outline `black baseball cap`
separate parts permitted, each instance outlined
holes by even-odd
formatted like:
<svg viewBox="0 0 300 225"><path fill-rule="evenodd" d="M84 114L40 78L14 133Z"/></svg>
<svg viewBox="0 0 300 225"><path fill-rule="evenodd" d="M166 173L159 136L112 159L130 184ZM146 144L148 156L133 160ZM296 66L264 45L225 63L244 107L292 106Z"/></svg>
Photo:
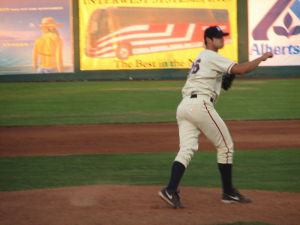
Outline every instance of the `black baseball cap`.
<svg viewBox="0 0 300 225"><path fill-rule="evenodd" d="M208 37L211 39L214 38L222 38L223 36L227 36L230 34L228 33L224 33L219 26L213 26L209 27L205 30L204 38L205 40L207 36Z"/></svg>

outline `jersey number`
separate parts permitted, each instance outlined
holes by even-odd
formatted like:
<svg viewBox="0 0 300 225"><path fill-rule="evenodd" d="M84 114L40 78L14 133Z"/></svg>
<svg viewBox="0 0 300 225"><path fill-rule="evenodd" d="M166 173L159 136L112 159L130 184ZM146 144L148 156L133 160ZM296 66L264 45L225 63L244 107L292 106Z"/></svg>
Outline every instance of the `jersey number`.
<svg viewBox="0 0 300 225"><path fill-rule="evenodd" d="M200 68L200 65L201 59L197 59L199 60L194 61L191 68L191 74L194 74L198 72Z"/></svg>

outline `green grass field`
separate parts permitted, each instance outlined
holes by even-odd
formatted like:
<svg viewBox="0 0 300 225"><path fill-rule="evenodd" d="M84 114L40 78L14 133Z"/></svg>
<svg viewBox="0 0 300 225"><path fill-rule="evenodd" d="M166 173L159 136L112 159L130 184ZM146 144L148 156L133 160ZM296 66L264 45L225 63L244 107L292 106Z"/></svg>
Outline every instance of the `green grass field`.
<svg viewBox="0 0 300 225"><path fill-rule="evenodd" d="M82 155L60 156L5 157L0 158L0 169L1 173L0 184L0 191L7 191L33 189L61 187L68 186L93 185L118 184L135 185L154 185L165 186L168 181L170 173L170 167L176 153L157 153L155 154L134 154ZM239 151L235 153L234 175L234 179L236 186L242 189L271 190L273 191L294 192L300 192L300 181L299 177L300 171L300 150L258 150L256 151ZM200 152L195 155L194 159L189 166L181 184L183 186L217 187L221 187L216 161L216 152Z"/></svg>
<svg viewBox="0 0 300 225"><path fill-rule="evenodd" d="M77 124L123 123L160 122L172 122L176 120L175 115L176 108L181 99L181 89L185 81L128 81L126 82L74 82L44 83L0 83L0 126L21 126L44 125ZM223 90L219 101L216 105L216 109L225 120L299 119L300 117L300 79L285 79L280 80L235 80L232 90L225 92Z"/></svg>
<svg viewBox="0 0 300 225"><path fill-rule="evenodd" d="M176 108L181 98L181 91L184 81L128 81L126 82L84 82L32 83L0 83L0 126L20 126L113 123L166 122L174 122ZM1 175L0 180L0 190L4 191L64 186L98 184L160 185L164 185L169 175L169 166L174 157L169 152L159 154L103 155L28 157L8 157L0 158ZM300 79L264 80L240 80L236 79L231 91L223 91L216 108L225 120L300 119ZM240 188L299 192L300 157L298 150L275 150L273 151L237 152L235 157L241 157L236 160L237 170L234 171ZM191 164L189 173L184 178L184 185L211 187L216 187L220 185L215 163L215 154L208 152L198 154ZM163 175L158 176L161 171L165 171ZM256 161L255 166L250 163ZM246 160L251 157L251 162Z"/></svg>
<svg viewBox="0 0 300 225"><path fill-rule="evenodd" d="M175 116L176 108L181 99L181 91L184 81L129 81L125 82L56 82L24 83L0 83L0 126L29 126L116 123L169 122L176 122ZM33 189L91 185L123 184L130 185L157 185L164 186L168 180L172 161L177 153L159 153L155 154L132 154L49 156L11 157L0 157L0 191L28 190ZM232 88L229 92L222 91L220 99L216 105L217 110L224 120L262 120L285 119L300 119L300 79L254 80L242 80L236 79ZM300 149L273 149L275 150L235 151L234 182L238 188L290 192L300 192ZM181 183L184 186L217 187L221 186L217 168L215 152L200 152L195 155ZM261 222L236 222L229 225L269 225Z"/></svg>

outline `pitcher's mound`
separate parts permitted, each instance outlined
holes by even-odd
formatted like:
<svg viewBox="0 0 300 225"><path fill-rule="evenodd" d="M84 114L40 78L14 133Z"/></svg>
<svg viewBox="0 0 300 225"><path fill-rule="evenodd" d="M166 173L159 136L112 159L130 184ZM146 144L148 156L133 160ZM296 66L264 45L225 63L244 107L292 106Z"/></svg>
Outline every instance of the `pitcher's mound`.
<svg viewBox="0 0 300 225"><path fill-rule="evenodd" d="M190 225L230 223L240 221L257 221L274 224L291 225L299 224L300 218L300 194L294 193L287 193L264 191L259 191L241 190L242 193L251 197L254 202L249 204L225 204L220 202L221 190L213 188L181 187L181 199L186 208L184 209L172 209L158 197L157 192L163 187L145 186L84 186L82 187L73 187L24 191L6 192L0 192L0 224L13 225L43 224L60 225L65 224L92 225L96 224L113 225L181 225L185 224Z"/></svg>

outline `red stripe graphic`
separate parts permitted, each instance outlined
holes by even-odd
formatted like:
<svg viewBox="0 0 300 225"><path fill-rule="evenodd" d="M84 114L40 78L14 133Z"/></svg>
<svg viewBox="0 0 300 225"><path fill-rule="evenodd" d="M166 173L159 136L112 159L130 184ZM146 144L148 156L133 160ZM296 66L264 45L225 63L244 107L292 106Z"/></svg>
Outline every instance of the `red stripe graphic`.
<svg viewBox="0 0 300 225"><path fill-rule="evenodd" d="M144 54L154 52L172 51L180 49L199 48L203 44L203 33L206 27L213 25L214 24L191 23L189 24L154 24L134 25L128 26L107 35L90 44L85 49L86 55L93 57L114 57L118 46L126 45L130 50L132 55L139 54ZM229 28L228 24L218 24L225 32L229 32Z"/></svg>

